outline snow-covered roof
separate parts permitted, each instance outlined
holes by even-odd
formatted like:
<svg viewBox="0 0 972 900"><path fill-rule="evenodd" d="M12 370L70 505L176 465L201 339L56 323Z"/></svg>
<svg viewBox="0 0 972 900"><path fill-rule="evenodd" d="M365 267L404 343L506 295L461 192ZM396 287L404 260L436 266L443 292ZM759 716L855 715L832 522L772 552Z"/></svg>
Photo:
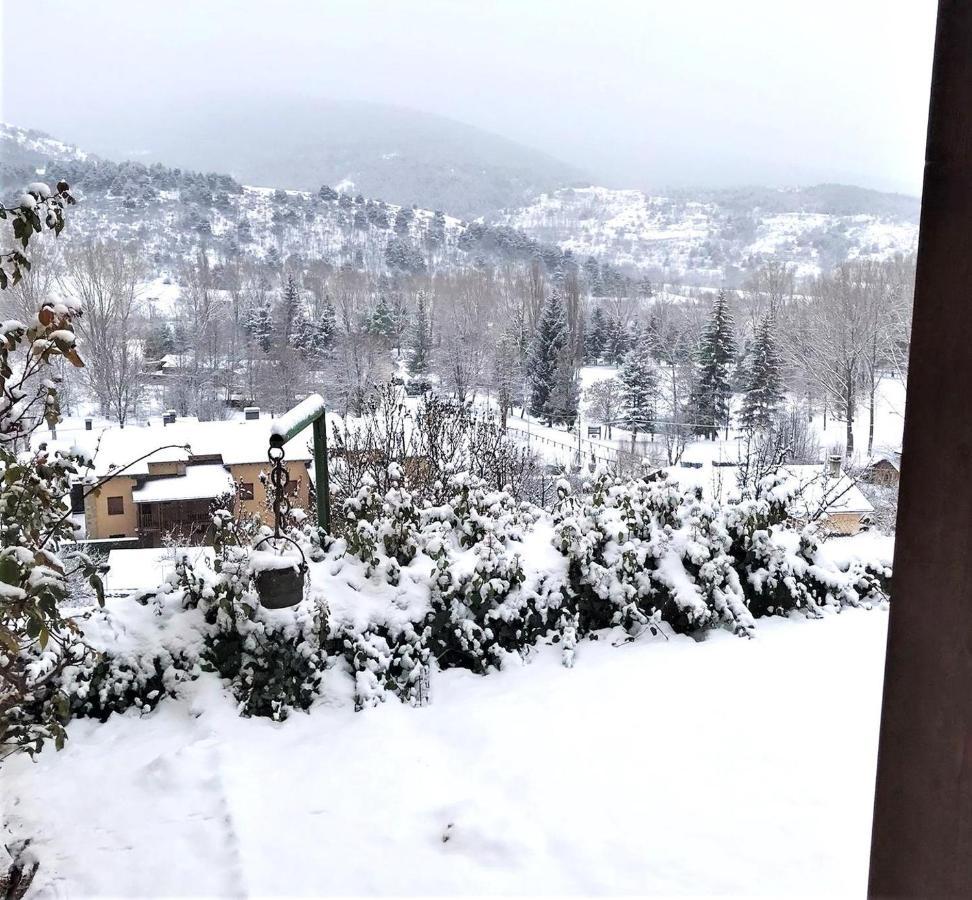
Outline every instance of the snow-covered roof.
<svg viewBox="0 0 972 900"><path fill-rule="evenodd" d="M892 465L895 469L900 471L900 465L901 455L900 451L888 450L876 450L866 461L865 466L870 467L882 462L886 462Z"/></svg>
<svg viewBox="0 0 972 900"><path fill-rule="evenodd" d="M124 428L107 428L102 432L95 457L94 475L103 476L162 446L175 445L159 451L127 469L124 474L147 475L149 463L187 461L192 457L219 457L224 465L265 462L273 423L268 417L255 420L198 422L194 420L178 420L171 425L131 426ZM288 460L307 460L311 458L310 431L299 435L283 446ZM184 449L187 444L191 451Z"/></svg>
<svg viewBox="0 0 972 900"><path fill-rule="evenodd" d="M873 507L850 476L842 472L836 479L827 474L825 463L804 465L786 465L780 470L795 479L801 487L800 496L792 505L797 514L803 509L810 515L822 510L828 514L851 513L867 514L873 511ZM668 467L669 478L684 488L699 487L709 496L718 494L723 503L738 493L736 477L737 469L733 465L720 469L707 460L698 468Z"/></svg>
<svg viewBox="0 0 972 900"><path fill-rule="evenodd" d="M170 353L163 355L159 361L161 369L178 369L186 367L192 363L192 354L180 354Z"/></svg>
<svg viewBox="0 0 972 900"><path fill-rule="evenodd" d="M828 476L825 465L790 465L782 467L782 471L792 475L801 485L801 497L796 503L797 509L805 506L811 513L822 509L828 514L851 513L867 514L873 511L873 507L850 476L843 472L836 477Z"/></svg>
<svg viewBox="0 0 972 900"><path fill-rule="evenodd" d="M133 501L137 503L214 498L232 489L233 481L229 472L223 465L217 464L187 465L184 475L157 477L149 480L141 487L133 490Z"/></svg>

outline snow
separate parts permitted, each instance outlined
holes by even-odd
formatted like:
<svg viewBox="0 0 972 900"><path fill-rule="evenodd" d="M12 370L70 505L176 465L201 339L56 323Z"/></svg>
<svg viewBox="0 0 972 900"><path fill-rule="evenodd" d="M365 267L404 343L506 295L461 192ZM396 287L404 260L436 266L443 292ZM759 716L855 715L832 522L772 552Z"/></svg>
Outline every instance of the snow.
<svg viewBox="0 0 972 900"><path fill-rule="evenodd" d="M849 610L820 620L762 620L757 638L749 642L718 631L699 644L683 636L612 647L608 640L578 644L574 669L561 666L559 648L542 648L529 663L484 678L457 669L436 676L431 706L417 709L394 702L354 714L346 675L334 671L318 707L280 723L238 717L234 703L213 677L193 682L184 701L165 701L150 715L73 722L65 750L9 760L0 771L0 808L14 835L30 836L41 865L35 884L36 896L228 896L354 894L438 895L598 893L861 896L865 891L886 624L883 611Z"/></svg>
<svg viewBox="0 0 972 900"><path fill-rule="evenodd" d="M321 395L315 393L306 397L290 410L274 421L271 432L275 436L286 436L303 422L310 418L322 415L325 410L325 402Z"/></svg>
<svg viewBox="0 0 972 900"><path fill-rule="evenodd" d="M108 555L107 563L110 568L105 578L105 589L110 594L128 594L136 591L153 590L174 571L177 561L185 556L193 564L199 563L203 560L213 561L215 553L212 547L193 546L184 547L111 550Z"/></svg>
<svg viewBox="0 0 972 900"><path fill-rule="evenodd" d="M211 498L222 495L233 488L232 476L223 465L215 464L187 465L184 475L160 477L148 481L141 487L132 491L134 503L140 503Z"/></svg>

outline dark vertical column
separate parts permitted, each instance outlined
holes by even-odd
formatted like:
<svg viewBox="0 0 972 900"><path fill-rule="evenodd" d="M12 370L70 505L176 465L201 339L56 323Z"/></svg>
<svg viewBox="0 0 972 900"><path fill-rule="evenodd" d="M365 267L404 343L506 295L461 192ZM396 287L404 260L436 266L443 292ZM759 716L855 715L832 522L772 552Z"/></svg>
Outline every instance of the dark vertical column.
<svg viewBox="0 0 972 900"><path fill-rule="evenodd" d="M972 898L972 1L940 0L935 48L925 170L894 571L872 841L869 895Z"/></svg>
<svg viewBox="0 0 972 900"><path fill-rule="evenodd" d="M318 524L326 533L330 533L329 465L326 429L326 413L322 411L313 423L314 455L317 518Z"/></svg>

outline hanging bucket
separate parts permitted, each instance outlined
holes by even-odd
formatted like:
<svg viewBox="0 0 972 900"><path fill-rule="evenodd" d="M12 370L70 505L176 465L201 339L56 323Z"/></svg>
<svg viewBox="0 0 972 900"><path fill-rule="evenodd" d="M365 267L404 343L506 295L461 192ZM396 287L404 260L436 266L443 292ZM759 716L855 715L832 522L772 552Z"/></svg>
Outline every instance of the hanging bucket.
<svg viewBox="0 0 972 900"><path fill-rule="evenodd" d="M278 538L294 545L300 555L299 564L295 557L290 565L259 567L255 575L255 584L260 601L263 606L270 609L278 609L296 606L303 598L306 574L308 569L306 558L298 543L288 537L282 536ZM275 538L267 536L253 547L255 552L262 544ZM275 554L282 562L290 557L284 557L282 553Z"/></svg>

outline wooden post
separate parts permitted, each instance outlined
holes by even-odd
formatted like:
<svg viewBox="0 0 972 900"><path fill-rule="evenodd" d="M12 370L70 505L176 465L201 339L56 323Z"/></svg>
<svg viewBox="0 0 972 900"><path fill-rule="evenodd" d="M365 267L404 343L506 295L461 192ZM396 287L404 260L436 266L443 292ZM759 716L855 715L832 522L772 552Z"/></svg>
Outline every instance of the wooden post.
<svg viewBox="0 0 972 900"><path fill-rule="evenodd" d="M968 411L972 389L972 4L966 0L939 0L918 253L916 288L904 432L898 520L872 838L869 895L873 897L972 897L972 414Z"/></svg>
<svg viewBox="0 0 972 900"><path fill-rule="evenodd" d="M327 438L326 433L326 416L322 414L319 418L315 419L313 423L315 477L316 487L316 501L318 525L326 532L330 533L329 475Z"/></svg>

